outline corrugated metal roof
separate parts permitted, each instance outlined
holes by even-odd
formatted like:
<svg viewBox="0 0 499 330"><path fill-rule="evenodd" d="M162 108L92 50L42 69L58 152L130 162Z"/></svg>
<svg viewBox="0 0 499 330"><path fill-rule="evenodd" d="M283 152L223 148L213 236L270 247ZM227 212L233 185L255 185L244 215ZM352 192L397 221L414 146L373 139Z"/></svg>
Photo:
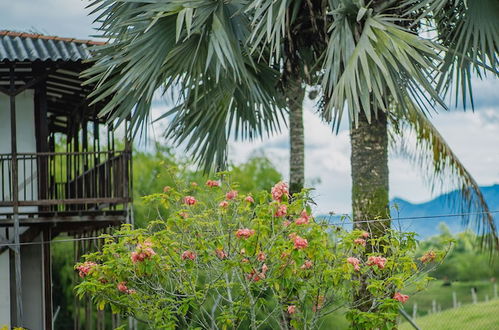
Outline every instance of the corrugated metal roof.
<svg viewBox="0 0 499 330"><path fill-rule="evenodd" d="M79 61L91 58L91 54L88 48L95 45L102 45L106 43L96 41L67 38L9 31L0 31L0 61L34 61L38 60L43 61Z"/></svg>

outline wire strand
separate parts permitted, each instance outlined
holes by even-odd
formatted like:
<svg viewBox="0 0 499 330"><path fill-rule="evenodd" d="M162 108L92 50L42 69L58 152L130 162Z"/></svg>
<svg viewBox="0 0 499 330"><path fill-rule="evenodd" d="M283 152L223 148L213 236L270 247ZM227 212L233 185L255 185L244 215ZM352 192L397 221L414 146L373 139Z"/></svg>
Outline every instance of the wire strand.
<svg viewBox="0 0 499 330"><path fill-rule="evenodd" d="M421 216L376 219L358 220L352 220L345 214L338 215L332 214L327 217L320 217L323 218L328 218L340 216L345 217L343 222L330 223L323 224L329 226L342 226L346 224L366 223L370 223L392 221L424 220L446 218L453 218L476 215L487 214L494 214L499 213L499 209L494 211L484 212L473 212L448 214ZM106 236L98 236L56 240L33 242L22 242L18 244L10 243L0 243L0 248L5 247L31 245L38 245L67 242L71 242L102 239L111 238L129 237L134 235L110 235ZM219 232L214 230L203 230L197 232ZM233 229L229 231L236 230Z"/></svg>

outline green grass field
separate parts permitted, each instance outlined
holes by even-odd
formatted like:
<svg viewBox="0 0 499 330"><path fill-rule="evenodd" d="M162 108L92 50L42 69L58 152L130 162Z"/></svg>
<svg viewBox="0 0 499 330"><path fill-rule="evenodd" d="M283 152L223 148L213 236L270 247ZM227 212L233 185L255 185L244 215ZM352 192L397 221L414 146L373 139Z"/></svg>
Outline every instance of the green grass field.
<svg viewBox="0 0 499 330"><path fill-rule="evenodd" d="M494 330L499 329L499 300L497 299L492 301L479 303L475 305L466 305L459 308L448 310L416 319L416 324L423 330L429 329L434 330ZM401 330L410 330L414 328L407 323L402 323L399 328Z"/></svg>
<svg viewBox="0 0 499 330"><path fill-rule="evenodd" d="M494 296L493 284L489 281L453 282L451 286L443 286L443 282L441 280L431 281L429 286L426 290L411 296L408 302L404 305L406 312L411 316L414 304L417 303L418 316L424 316L428 314L428 311L432 309L432 301L435 300L438 307L439 305L442 311L453 308L452 292L456 292L457 300L463 306L472 303L471 290L474 287L477 291L477 302L484 302L487 296L491 301Z"/></svg>

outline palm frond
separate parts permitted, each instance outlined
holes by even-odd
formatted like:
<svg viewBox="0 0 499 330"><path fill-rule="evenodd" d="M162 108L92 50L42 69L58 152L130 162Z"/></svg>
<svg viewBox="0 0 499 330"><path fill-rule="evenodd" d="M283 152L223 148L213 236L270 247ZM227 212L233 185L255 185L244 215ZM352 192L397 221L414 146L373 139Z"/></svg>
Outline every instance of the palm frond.
<svg viewBox="0 0 499 330"><path fill-rule="evenodd" d="M438 88L447 94L452 90L457 106L460 94L464 108L469 104L474 107L471 78L476 75L481 76L490 73L499 77L499 2L495 0L465 1L459 0L428 0L422 1L409 0L404 1L408 7L407 12L423 9L423 13L421 19L426 18L436 27L438 42L447 49L441 69L442 74L440 79Z"/></svg>
<svg viewBox="0 0 499 330"><path fill-rule="evenodd" d="M499 242L497 228L484 197L477 183L471 174L465 167L442 136L428 118L419 111L407 111L403 118L391 119L392 126L395 130L391 140L410 160L419 165L418 167L426 171L427 177L432 189L439 188L443 190L450 185L460 190L461 197L459 200L461 212L474 213L463 217L465 224L474 224L478 232L483 234L482 247L499 249ZM411 148L403 143L398 143L409 137L410 133L414 133L416 137L416 148Z"/></svg>
<svg viewBox="0 0 499 330"><path fill-rule="evenodd" d="M389 112L389 104L397 104L397 111L404 112L408 110L407 99L418 103L418 111L428 112L437 104L445 108L445 104L437 92L435 80L441 58L438 54L441 49L437 44L421 38L400 26L393 23L394 17L389 15L373 14L372 10L360 8L354 17L364 20L362 27L359 31L359 25L352 21L352 8L341 7L335 12L336 18L330 28L330 41L323 67L324 73L322 84L326 101L324 113L325 119L338 124L346 106L353 123L357 123L359 111L363 111L368 119L379 110Z"/></svg>
<svg viewBox="0 0 499 330"><path fill-rule="evenodd" d="M101 27L101 36L109 39L110 43L95 50L93 66L83 73L87 84L96 84L97 88L90 96L93 103L109 99L99 115L106 116L111 120L122 120L131 116L133 132L139 132L146 124L155 92L161 89L165 91L176 89L181 92L180 103L168 115L175 114L176 127L168 131L167 135L180 143L188 137L193 144L188 146L204 164L205 169L213 166L207 162L216 161L220 167L226 158L221 148L226 146L231 129L243 129L242 137L252 137L276 131L279 125L274 121L283 113L277 102L275 76L272 69L253 59L246 44L249 33L249 21L244 12L244 1L180 0L163 1L145 0L98 0L90 5L100 14L97 19ZM236 125L226 124L235 120ZM270 78L262 83L261 78Z"/></svg>

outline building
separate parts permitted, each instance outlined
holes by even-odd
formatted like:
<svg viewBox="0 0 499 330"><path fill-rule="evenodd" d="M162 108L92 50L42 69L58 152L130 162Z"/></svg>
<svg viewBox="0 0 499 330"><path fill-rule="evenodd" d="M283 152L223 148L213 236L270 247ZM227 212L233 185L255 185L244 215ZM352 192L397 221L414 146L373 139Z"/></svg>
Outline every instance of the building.
<svg viewBox="0 0 499 330"><path fill-rule="evenodd" d="M98 42L7 31L0 31L0 325L22 326L29 329L51 329L53 313L52 300L50 243L58 234L67 233L80 237L131 221L131 148L127 132L126 122L119 127L114 127L98 116L103 103L91 105L87 97L94 86L82 85L81 72L89 66L85 61L92 57L89 48L99 46ZM116 138L121 131L121 140Z"/></svg>

